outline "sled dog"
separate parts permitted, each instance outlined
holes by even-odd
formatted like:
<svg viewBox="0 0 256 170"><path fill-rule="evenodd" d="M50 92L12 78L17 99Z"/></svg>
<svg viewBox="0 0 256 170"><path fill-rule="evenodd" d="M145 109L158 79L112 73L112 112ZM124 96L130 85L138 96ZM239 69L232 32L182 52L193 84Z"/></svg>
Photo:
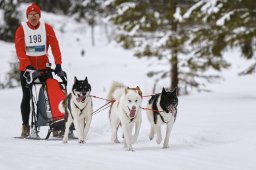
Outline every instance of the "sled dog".
<svg viewBox="0 0 256 170"><path fill-rule="evenodd" d="M124 140L124 147L129 151L133 151L132 144L136 142L138 137L142 119L141 118L141 109L142 97L142 93L139 87L133 88L126 87L122 84L118 82L113 82L111 87L107 98L110 100L115 100L115 101L110 108L109 112L109 116L111 125L112 133L111 140L115 143L119 143L118 136L117 138L117 133L119 126L121 126L123 130ZM133 135L133 130L135 127L134 133Z"/></svg>
<svg viewBox="0 0 256 170"><path fill-rule="evenodd" d="M152 96L149 101L148 104L147 116L149 121L151 125L151 127L149 135L149 139L151 140L155 137L154 136L156 132L156 140L157 144L160 144L162 140L161 129L161 125L166 124L166 133L163 145L163 148L168 148L169 146L169 140L171 131L176 118L178 101L176 89L172 91L167 91L163 88L161 93Z"/></svg>
<svg viewBox="0 0 256 170"><path fill-rule="evenodd" d="M90 96L91 88L90 84L88 82L87 77L83 80L79 80L78 81L76 77L74 79L74 83L72 88L72 92L62 101L60 102L59 106L59 110L63 113L65 113L65 120L66 122L65 127L65 131L63 140L63 144L68 142L68 140L69 129L73 121L75 129L77 131L78 139L79 139L79 143L85 143L85 140L91 123L92 115L92 100Z"/></svg>

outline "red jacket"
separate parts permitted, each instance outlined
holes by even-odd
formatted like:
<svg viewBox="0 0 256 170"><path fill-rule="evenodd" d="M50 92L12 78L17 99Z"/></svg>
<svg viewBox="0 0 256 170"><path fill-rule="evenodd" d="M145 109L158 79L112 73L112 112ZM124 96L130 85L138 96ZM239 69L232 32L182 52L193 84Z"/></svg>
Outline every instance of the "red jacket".
<svg viewBox="0 0 256 170"><path fill-rule="evenodd" d="M45 69L46 65L49 61L48 57L46 55L35 57L31 57L26 55L25 48L25 44L24 33L22 25L16 30L15 39L15 43L16 53L18 57L20 65L19 67L20 71L25 71L27 66L30 65L32 65L35 69L40 70L41 70ZM53 29L50 25L46 24L45 23L46 33L46 52L48 49L50 44L54 58L55 64L62 64L62 59L60 50L57 38ZM28 21L27 23L30 29L36 29L38 28L40 23L36 27L32 26Z"/></svg>

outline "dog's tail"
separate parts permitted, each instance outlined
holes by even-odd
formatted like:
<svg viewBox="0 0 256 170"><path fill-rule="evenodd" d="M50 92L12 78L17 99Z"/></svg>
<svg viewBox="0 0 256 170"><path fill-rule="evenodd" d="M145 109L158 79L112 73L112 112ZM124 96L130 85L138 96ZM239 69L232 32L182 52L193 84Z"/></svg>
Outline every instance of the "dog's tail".
<svg viewBox="0 0 256 170"><path fill-rule="evenodd" d="M65 113L64 103L65 99L63 100L59 103L58 108L61 113Z"/></svg>
<svg viewBox="0 0 256 170"><path fill-rule="evenodd" d="M68 100L70 96L70 93L65 99L60 102L58 106L59 110L61 113L65 113L66 111L67 106L68 108Z"/></svg>
<svg viewBox="0 0 256 170"><path fill-rule="evenodd" d="M70 111L70 102L71 94L69 94L66 98L59 103L58 107L60 112L64 113L65 115L65 121L67 121L69 113L68 115L68 108Z"/></svg>
<svg viewBox="0 0 256 170"><path fill-rule="evenodd" d="M107 97L108 100L118 100L121 96L122 93L121 92L125 87L122 83L114 81L113 81L108 94Z"/></svg>

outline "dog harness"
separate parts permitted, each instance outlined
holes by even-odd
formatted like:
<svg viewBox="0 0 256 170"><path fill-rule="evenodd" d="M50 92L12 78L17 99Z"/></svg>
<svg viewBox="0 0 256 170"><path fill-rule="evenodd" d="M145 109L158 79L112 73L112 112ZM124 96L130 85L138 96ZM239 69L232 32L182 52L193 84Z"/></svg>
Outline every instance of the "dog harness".
<svg viewBox="0 0 256 170"><path fill-rule="evenodd" d="M81 109L74 103L74 104L76 107L76 108L80 110L80 113L79 115L80 117L83 111L86 107L89 102L89 100L86 105Z"/></svg>
<svg viewBox="0 0 256 170"><path fill-rule="evenodd" d="M161 116L160 111L156 111L157 109L157 101L160 95L161 94L159 94L152 96L152 98L150 99L150 103L152 100L153 102L152 106L153 110L154 115L153 113L154 121L155 125L157 122L157 115L159 115L161 119L164 123L167 123L164 119L162 115Z"/></svg>
<svg viewBox="0 0 256 170"><path fill-rule="evenodd" d="M71 116L71 117L74 121L74 118L71 111L71 104L70 106L71 100L71 94L69 94L68 99L68 106L69 112ZM80 110L80 114L79 115L80 117L83 111L86 107L89 102L89 100L86 105L84 105L86 106L81 109L74 103L75 107ZM69 114L65 114L65 120L67 120L66 115L67 115ZM67 110L64 111L67 113Z"/></svg>

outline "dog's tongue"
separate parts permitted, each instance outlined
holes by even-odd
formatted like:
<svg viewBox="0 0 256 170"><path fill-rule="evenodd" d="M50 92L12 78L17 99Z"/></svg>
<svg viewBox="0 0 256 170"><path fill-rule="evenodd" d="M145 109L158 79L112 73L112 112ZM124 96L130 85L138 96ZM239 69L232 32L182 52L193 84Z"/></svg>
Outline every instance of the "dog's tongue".
<svg viewBox="0 0 256 170"><path fill-rule="evenodd" d="M77 102L80 102L85 99L85 96L81 96L77 98L76 97Z"/></svg>
<svg viewBox="0 0 256 170"><path fill-rule="evenodd" d="M132 109L131 111L130 109L130 116L131 118L135 117L136 109Z"/></svg>

